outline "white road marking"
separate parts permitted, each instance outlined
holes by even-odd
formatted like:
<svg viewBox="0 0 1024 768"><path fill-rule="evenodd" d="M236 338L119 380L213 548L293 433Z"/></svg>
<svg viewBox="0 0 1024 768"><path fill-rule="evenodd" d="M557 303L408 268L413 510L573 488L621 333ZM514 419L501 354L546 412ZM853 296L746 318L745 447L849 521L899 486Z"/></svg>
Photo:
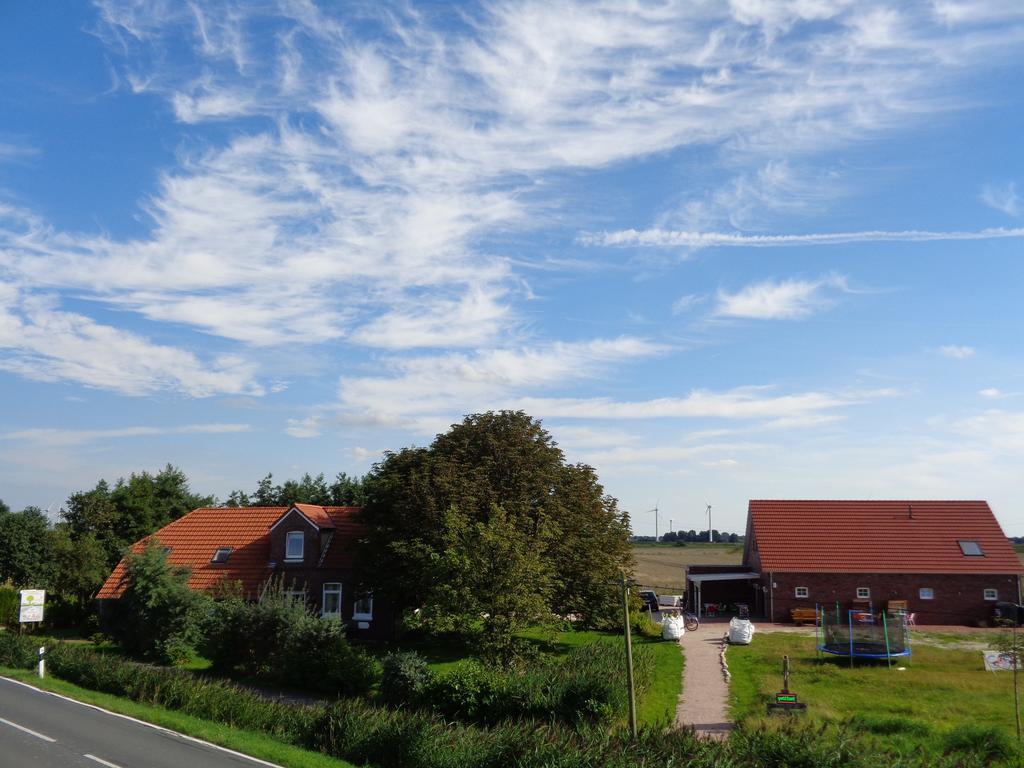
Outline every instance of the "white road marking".
<svg viewBox="0 0 1024 768"><path fill-rule="evenodd" d="M84 757L88 759L92 760L108 768L121 768L121 766L105 760L90 754L85 754Z"/></svg>
<svg viewBox="0 0 1024 768"><path fill-rule="evenodd" d="M56 739L50 737L0 717L0 722L22 731L45 741L52 743L56 742Z"/></svg>
<svg viewBox="0 0 1024 768"><path fill-rule="evenodd" d="M126 720L151 729L165 733L178 738L196 743L212 749L232 755L269 768L283 768L282 766L191 736L142 720L106 709L99 706L80 701L71 697L43 689L9 677L0 676L0 680L27 688L41 694L55 697L108 715Z"/></svg>

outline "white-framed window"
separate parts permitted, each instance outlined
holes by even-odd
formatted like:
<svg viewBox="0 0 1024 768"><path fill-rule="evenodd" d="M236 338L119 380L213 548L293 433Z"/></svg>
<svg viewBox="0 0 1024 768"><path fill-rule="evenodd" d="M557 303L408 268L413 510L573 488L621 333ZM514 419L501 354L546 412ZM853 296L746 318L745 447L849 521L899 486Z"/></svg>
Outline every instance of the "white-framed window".
<svg viewBox="0 0 1024 768"><path fill-rule="evenodd" d="M288 599L298 601L305 602L306 598L306 594L305 590L299 590L293 589L283 591L284 596Z"/></svg>
<svg viewBox="0 0 1024 768"><path fill-rule="evenodd" d="M373 617L373 597L371 592L365 592L357 595L353 608L353 619L358 620L371 620Z"/></svg>
<svg viewBox="0 0 1024 768"><path fill-rule="evenodd" d="M984 600L989 601L998 601L998 590L996 589L988 588L983 590L983 594Z"/></svg>
<svg viewBox="0 0 1024 768"><path fill-rule="evenodd" d="M210 559L212 563L227 563L233 548L229 547L220 547L215 550L214 556Z"/></svg>
<svg viewBox="0 0 1024 768"><path fill-rule="evenodd" d="M933 588L923 587L919 589L919 598L922 600L930 600L934 599L934 592Z"/></svg>
<svg viewBox="0 0 1024 768"><path fill-rule="evenodd" d="M802 586L796 586L795 589L794 594L796 598L809 598L809 591L808 587Z"/></svg>
<svg viewBox="0 0 1024 768"><path fill-rule="evenodd" d="M340 618L341 612L342 583L326 583L323 585L322 606L322 616L326 618Z"/></svg>
<svg viewBox="0 0 1024 768"><path fill-rule="evenodd" d="M285 561L298 561L303 559L304 555L304 533L300 531L292 531L287 533L286 538L286 542Z"/></svg>
<svg viewBox="0 0 1024 768"><path fill-rule="evenodd" d="M870 588L864 587L856 587L856 595L857 599L870 599Z"/></svg>

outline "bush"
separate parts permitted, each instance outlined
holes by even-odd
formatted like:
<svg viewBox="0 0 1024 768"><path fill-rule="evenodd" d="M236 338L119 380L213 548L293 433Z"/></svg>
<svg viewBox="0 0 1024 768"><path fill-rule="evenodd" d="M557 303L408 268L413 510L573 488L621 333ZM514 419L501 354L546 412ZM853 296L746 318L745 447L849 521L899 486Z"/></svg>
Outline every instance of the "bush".
<svg viewBox="0 0 1024 768"><path fill-rule="evenodd" d="M399 706L411 704L418 701L424 689L432 681L432 674L425 659L415 652L395 652L387 655L383 662L379 690L383 701L390 706Z"/></svg>
<svg viewBox="0 0 1024 768"><path fill-rule="evenodd" d="M188 570L169 567L164 550L154 540L141 553L129 555L127 559L128 586L107 617L107 630L130 655L162 663L174 663L187 659L202 637L201 624L209 598L188 588Z"/></svg>
<svg viewBox="0 0 1024 768"><path fill-rule="evenodd" d="M259 602L248 602L236 595L214 602L205 623L202 651L217 672L229 674L239 669L246 675L266 682L336 695L362 695L369 692L378 677L377 665L367 654L352 647L345 638L343 626L339 621L317 617L308 606L287 596L280 582L274 582Z"/></svg>

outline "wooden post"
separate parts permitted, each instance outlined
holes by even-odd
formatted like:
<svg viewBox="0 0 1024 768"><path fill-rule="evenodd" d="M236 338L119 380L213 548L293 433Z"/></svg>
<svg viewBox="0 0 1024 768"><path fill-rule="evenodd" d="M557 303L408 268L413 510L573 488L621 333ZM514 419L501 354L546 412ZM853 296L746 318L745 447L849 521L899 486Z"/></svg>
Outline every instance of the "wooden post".
<svg viewBox="0 0 1024 768"><path fill-rule="evenodd" d="M624 572L621 578L622 597L624 613L625 641L629 711L629 717L630 733L633 739L637 738L638 733L637 729L636 708L632 655L630 618L629 614L628 583Z"/></svg>

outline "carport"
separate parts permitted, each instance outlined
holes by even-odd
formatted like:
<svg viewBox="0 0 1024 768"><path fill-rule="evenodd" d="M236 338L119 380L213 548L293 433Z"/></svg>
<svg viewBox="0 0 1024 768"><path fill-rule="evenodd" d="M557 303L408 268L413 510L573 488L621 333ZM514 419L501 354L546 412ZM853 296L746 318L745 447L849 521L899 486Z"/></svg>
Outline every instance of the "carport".
<svg viewBox="0 0 1024 768"><path fill-rule="evenodd" d="M687 593L689 605L693 607L698 616L704 615L703 586L705 582L743 581L749 582L760 578L760 574L754 572L742 571L743 572L687 573ZM760 608L759 599L760 593L756 589L752 592L754 604L750 606L752 613L758 612Z"/></svg>

